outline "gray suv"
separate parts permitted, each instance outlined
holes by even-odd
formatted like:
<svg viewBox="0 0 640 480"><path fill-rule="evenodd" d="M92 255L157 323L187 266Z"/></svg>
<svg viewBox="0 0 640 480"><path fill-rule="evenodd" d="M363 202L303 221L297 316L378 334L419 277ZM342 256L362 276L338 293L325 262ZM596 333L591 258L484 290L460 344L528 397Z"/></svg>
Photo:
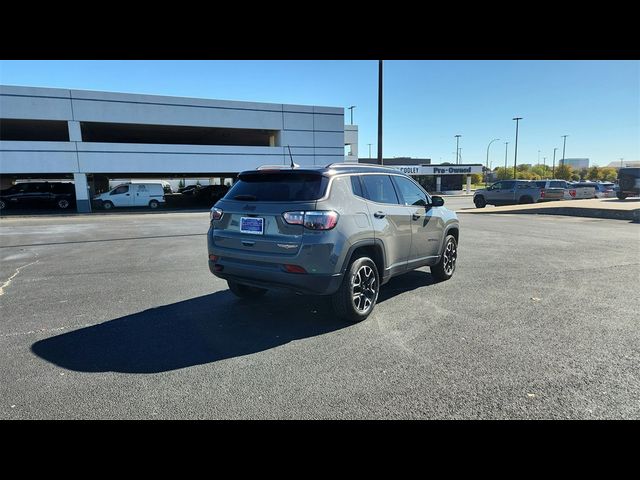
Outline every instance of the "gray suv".
<svg viewBox="0 0 640 480"><path fill-rule="evenodd" d="M211 221L208 236L209 269L215 276L227 280L230 290L239 297L252 298L261 296L269 289L283 288L302 294L330 295L336 315L354 322L364 320L373 311L381 286L393 277L423 266L430 266L432 275L439 280L449 280L455 271L459 234L459 223L455 213L443 207L444 201L441 197L431 196L408 176L394 169L354 164L332 164L325 167L304 168L265 167L240 173L234 186L211 209Z"/></svg>

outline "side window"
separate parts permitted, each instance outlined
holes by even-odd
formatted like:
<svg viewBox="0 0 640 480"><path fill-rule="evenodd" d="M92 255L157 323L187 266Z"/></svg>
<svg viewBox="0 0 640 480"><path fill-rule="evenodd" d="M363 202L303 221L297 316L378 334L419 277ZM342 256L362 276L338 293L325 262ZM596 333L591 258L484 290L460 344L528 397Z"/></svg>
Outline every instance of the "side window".
<svg viewBox="0 0 640 480"><path fill-rule="evenodd" d="M514 188L515 186L515 182L513 181L509 181L505 182L502 182L502 189L509 190Z"/></svg>
<svg viewBox="0 0 640 480"><path fill-rule="evenodd" d="M497 190L502 189L502 183L500 182L494 183L491 187L492 190Z"/></svg>
<svg viewBox="0 0 640 480"><path fill-rule="evenodd" d="M125 185L123 185L118 187L113 191L112 191L111 195L123 194L128 192L129 190L129 186Z"/></svg>
<svg viewBox="0 0 640 480"><path fill-rule="evenodd" d="M364 196L359 176L355 175L350 176L353 193L357 196L365 198L364 197Z"/></svg>
<svg viewBox="0 0 640 480"><path fill-rule="evenodd" d="M407 178L398 176L394 176L394 181L399 188L400 193L404 200L404 205L417 206L427 206L428 204L426 194L411 181Z"/></svg>
<svg viewBox="0 0 640 480"><path fill-rule="evenodd" d="M397 196L390 177L387 175L364 175L360 177L363 185L365 196L369 200L380 203L395 204L399 204Z"/></svg>

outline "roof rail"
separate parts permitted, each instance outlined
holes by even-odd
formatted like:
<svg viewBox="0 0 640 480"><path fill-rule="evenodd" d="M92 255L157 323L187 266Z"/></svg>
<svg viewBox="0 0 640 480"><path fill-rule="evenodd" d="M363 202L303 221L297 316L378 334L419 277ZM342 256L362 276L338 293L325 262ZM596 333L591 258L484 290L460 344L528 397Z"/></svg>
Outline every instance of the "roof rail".
<svg viewBox="0 0 640 480"><path fill-rule="evenodd" d="M378 167L387 168L387 167L383 165L371 164L353 163L343 162L337 162L326 165L325 168L340 166L353 168L354 167L360 167L365 168Z"/></svg>

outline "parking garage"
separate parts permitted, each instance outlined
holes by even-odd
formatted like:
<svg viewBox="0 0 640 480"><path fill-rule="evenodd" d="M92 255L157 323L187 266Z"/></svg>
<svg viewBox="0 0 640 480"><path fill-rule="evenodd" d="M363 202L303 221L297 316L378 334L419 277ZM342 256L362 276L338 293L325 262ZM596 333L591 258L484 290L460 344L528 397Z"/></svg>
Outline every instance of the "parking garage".
<svg viewBox="0 0 640 480"><path fill-rule="evenodd" d="M303 166L345 161L344 109L332 107L246 102L32 87L0 86L0 188L4 190L17 182L73 182L75 190L75 203L79 212L90 212L95 207L90 200L97 194L106 191L117 181L164 180L171 184L196 182L204 186L230 184L238 172L267 164L289 164L289 149L296 163Z"/></svg>

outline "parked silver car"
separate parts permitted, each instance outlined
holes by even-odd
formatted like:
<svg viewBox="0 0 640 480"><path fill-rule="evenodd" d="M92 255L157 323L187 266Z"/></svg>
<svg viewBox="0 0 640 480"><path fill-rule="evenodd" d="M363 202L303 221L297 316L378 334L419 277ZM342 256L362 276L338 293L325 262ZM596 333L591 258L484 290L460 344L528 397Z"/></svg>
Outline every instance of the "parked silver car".
<svg viewBox="0 0 640 480"><path fill-rule="evenodd" d="M476 190L473 200L476 208L483 208L488 204L499 206L500 205L521 204L534 203L553 200L562 200L564 195L564 189L559 187L548 187L538 185L535 181L523 180L502 180L485 189Z"/></svg>

